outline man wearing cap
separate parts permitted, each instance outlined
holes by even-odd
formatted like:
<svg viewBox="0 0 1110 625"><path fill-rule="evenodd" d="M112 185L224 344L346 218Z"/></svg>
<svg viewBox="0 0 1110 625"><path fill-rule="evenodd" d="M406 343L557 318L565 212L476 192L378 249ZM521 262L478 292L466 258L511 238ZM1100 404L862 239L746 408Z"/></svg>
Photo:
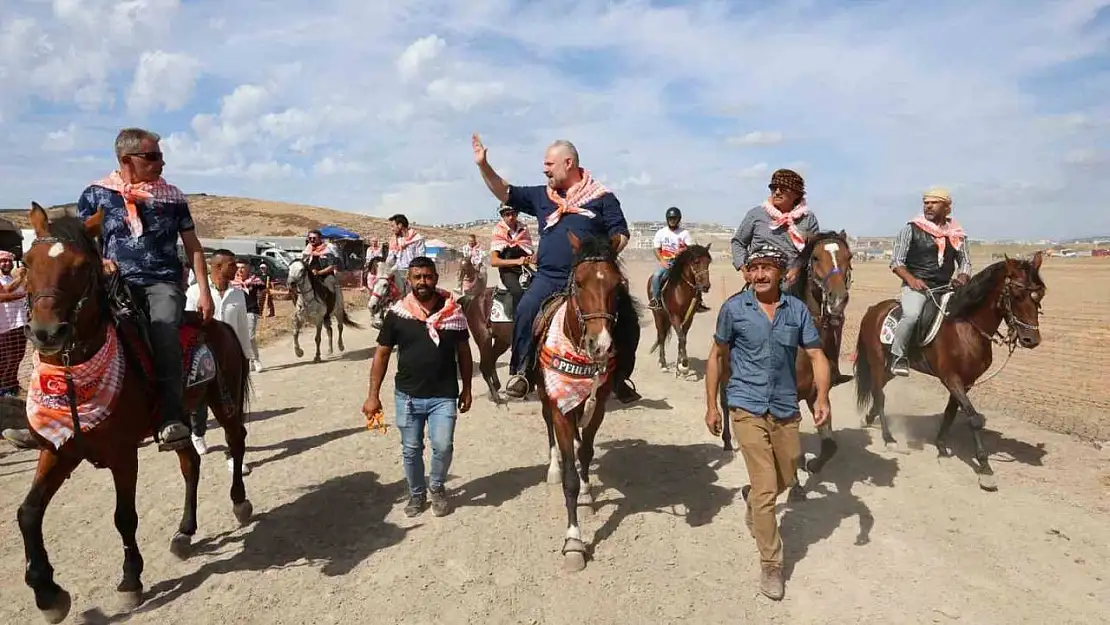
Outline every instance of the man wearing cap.
<svg viewBox="0 0 1110 625"><path fill-rule="evenodd" d="M923 193L923 213L909 221L900 232L894 244L891 266L892 270L902 281L901 299L902 317L895 331L891 347L892 357L891 374L908 377L909 371L905 349L929 296L929 291L944 288L950 283L957 287L965 285L970 279L972 268L966 244L966 234L960 225L950 217L952 200L948 189L934 187Z"/></svg>
<svg viewBox="0 0 1110 625"><path fill-rule="evenodd" d="M815 323L805 303L781 291L780 284L787 262L786 255L774 245L764 244L747 255L745 269L752 286L730 297L720 309L706 373L707 428L715 436L721 435L722 417L718 405L721 370L730 372L725 393L730 417L751 482L741 490L746 506L745 522L756 542L762 563L761 592L776 601L784 596L783 550L775 513L775 500L794 484L800 451L799 424L801 419L796 388L796 353L799 346L806 350L812 363L817 396L814 408L814 425L821 426L830 420L830 370Z"/></svg>
<svg viewBox="0 0 1110 625"><path fill-rule="evenodd" d="M731 240L733 264L737 271L744 272L746 281L752 282L745 269L750 251L761 246L770 245L781 251L787 260L784 287L793 285L800 268L798 264L800 253L805 247L807 237L820 231L817 217L809 209L806 202L804 180L800 175L790 169L779 169L773 173L769 186L770 195L764 203L749 210Z"/></svg>
<svg viewBox="0 0 1110 625"><path fill-rule="evenodd" d="M500 219L494 227L490 248L490 265L498 270L501 282L511 295L511 309L505 313L511 318L524 292L521 280L524 269L535 264L534 247L529 230L519 220L517 210L502 203L499 208Z"/></svg>

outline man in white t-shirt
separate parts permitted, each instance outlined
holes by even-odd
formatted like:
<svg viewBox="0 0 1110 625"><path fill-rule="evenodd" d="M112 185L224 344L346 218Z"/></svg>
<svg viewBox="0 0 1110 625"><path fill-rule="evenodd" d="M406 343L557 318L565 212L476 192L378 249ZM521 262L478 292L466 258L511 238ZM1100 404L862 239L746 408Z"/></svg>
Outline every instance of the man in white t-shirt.
<svg viewBox="0 0 1110 625"><path fill-rule="evenodd" d="M237 270L237 257L229 250L221 249L215 251L209 259L210 290L214 306L213 318L228 324L233 329L243 348L245 356L252 354L245 295L241 289L234 288L231 284ZM207 428L208 406L202 401L192 416L192 441L198 453L202 455L208 451L204 438ZM185 311L196 311L200 288L198 284L193 284L187 289ZM244 462L243 475L248 474L249 470ZM228 458L229 469L233 468L232 459Z"/></svg>
<svg viewBox="0 0 1110 625"><path fill-rule="evenodd" d="M688 230L681 227L682 212L676 207L669 207L665 215L667 226L662 228L655 234L653 243L654 253L660 266L652 276L652 297L649 305L653 308L659 308L663 305L660 300L663 279L678 254L688 246L693 244L693 240Z"/></svg>

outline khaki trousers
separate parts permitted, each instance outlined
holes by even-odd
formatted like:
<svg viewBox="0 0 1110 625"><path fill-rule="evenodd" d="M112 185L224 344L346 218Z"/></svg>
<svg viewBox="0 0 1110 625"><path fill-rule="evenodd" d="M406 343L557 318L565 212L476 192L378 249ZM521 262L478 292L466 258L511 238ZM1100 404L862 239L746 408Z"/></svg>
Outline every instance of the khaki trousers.
<svg viewBox="0 0 1110 625"><path fill-rule="evenodd" d="M783 561L781 540L775 513L776 498L791 487L796 481L796 472L801 451L799 433L800 415L788 420L777 419L769 414L757 415L732 407L730 414L735 434L748 471L751 488L747 503L751 507L753 522L752 532L756 541L763 567L781 567Z"/></svg>

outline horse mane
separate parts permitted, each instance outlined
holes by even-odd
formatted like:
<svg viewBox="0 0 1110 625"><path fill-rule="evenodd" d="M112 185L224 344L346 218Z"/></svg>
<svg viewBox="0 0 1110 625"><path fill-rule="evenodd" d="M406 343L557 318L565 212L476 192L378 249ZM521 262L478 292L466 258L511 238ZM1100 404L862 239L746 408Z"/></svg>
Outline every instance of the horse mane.
<svg viewBox="0 0 1110 625"><path fill-rule="evenodd" d="M851 247L845 236L838 231L821 231L809 237L804 247L799 254L799 275L789 290L789 294L804 300L809 281L810 261L814 252L819 244L833 239L849 248Z"/></svg>
<svg viewBox="0 0 1110 625"><path fill-rule="evenodd" d="M609 262L618 273L622 282L628 283L624 271L618 260L618 254L607 237L595 235L581 239L578 251L574 256L572 266L576 266L582 262ZM639 301L629 293L628 295L632 302L632 306L636 313L638 319L642 312L642 307ZM573 271L569 279L573 281Z"/></svg>
<svg viewBox="0 0 1110 625"><path fill-rule="evenodd" d="M708 248L701 245L694 244L684 248L675 258L673 263L666 273L665 282L675 284L680 281L684 271L689 264L702 257L711 258L711 256Z"/></svg>
<svg viewBox="0 0 1110 625"><path fill-rule="evenodd" d="M954 290L953 295L948 307L948 312L950 316L958 318L965 318L971 315L983 305L1005 271L1007 262L1016 262L1030 277L1036 286L1044 287L1044 283L1037 268L1028 260L1011 259L994 262L973 276L967 284Z"/></svg>

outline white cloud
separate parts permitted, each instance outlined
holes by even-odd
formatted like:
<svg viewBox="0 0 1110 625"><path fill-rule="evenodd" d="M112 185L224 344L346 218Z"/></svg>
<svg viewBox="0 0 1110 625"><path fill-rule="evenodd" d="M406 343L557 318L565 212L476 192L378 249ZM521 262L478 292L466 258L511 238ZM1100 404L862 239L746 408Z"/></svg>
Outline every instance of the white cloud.
<svg viewBox="0 0 1110 625"><path fill-rule="evenodd" d="M76 147L78 130L76 124L70 123L68 126L62 129L50 132L47 134L43 143L42 149L46 151L57 152L67 152L72 150Z"/></svg>
<svg viewBox="0 0 1110 625"><path fill-rule="evenodd" d="M760 146L780 144L783 140L783 135L781 132L769 131L753 131L737 137L730 137L727 141L730 145L745 146Z"/></svg>
<svg viewBox="0 0 1110 625"><path fill-rule="evenodd" d="M540 184L542 149L554 138L570 138L580 148L583 164L615 186L630 218L654 218L660 206L683 205L687 220L730 221L719 209L721 196L745 206L764 198L769 172L783 166L801 171L822 224L860 234L889 233L917 208L920 191L934 182L954 189L961 220L974 236L1073 235L1076 226L1110 232L1110 213L1093 208L1078 220L1053 220L1052 212L1110 195L1110 179L1091 174L1105 165L1110 126L1110 76L1092 70L1107 41L1106 0L1049 0L911 3L907 0L827 6L807 3L642 2L573 3L561 13L543 4L493 0L448 4L419 0L359 4L348 0L290 0L277 11L262 12L245 0L6 0L0 7L0 140L32 150L0 150L0 165L8 176L0 190L0 206L23 205L26 196L48 201L73 201L59 178L80 186L105 166L80 160L87 149L110 155L111 138L120 126L150 122L166 139L167 177L192 190L263 197L381 213L402 210L432 223L488 215L493 201L476 173L468 146L471 131L483 134L495 166L519 184ZM67 144L43 140L72 121L76 131L72 150L49 153L60 165L49 177L31 167L36 151ZM921 22L944 34L944 46L920 34ZM773 47L775 63L761 62Z"/></svg>
<svg viewBox="0 0 1110 625"><path fill-rule="evenodd" d="M187 55L158 50L143 53L140 58L128 96L127 102L129 110L141 112L160 107L167 111L174 111L183 107L191 97L200 69L199 61Z"/></svg>
<svg viewBox="0 0 1110 625"><path fill-rule="evenodd" d="M399 57L396 64L399 73L403 79L410 80L416 77L426 65L435 60L446 47L446 41L433 34L418 39L411 43Z"/></svg>

